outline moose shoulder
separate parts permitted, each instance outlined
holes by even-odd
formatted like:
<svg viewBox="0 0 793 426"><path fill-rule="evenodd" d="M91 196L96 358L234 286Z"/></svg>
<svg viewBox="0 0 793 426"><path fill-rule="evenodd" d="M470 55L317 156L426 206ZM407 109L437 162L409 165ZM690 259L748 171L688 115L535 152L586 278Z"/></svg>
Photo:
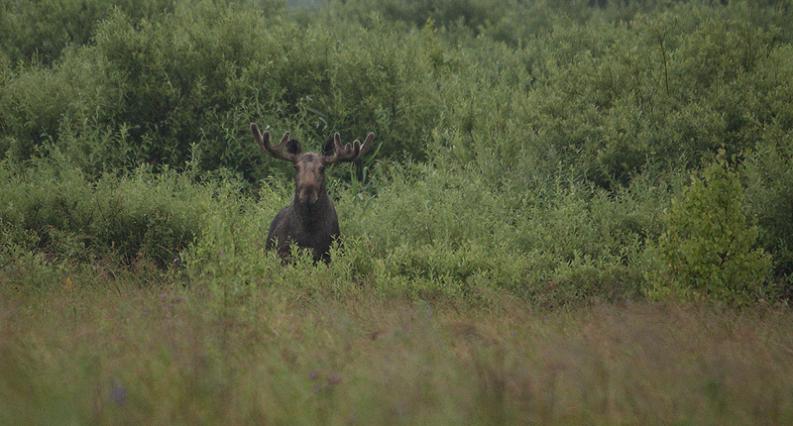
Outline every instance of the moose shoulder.
<svg viewBox="0 0 793 426"><path fill-rule="evenodd" d="M373 144L374 133L369 132L363 144L356 140L351 144L342 144L338 133L326 143L321 153L313 152L302 152L299 142L289 137L289 132L285 133L278 145L271 145L269 132L261 133L256 124L251 122L251 129L253 136L264 152L276 158L293 163L295 168L295 189L293 201L276 215L270 226L265 249L276 249L279 256L285 262L289 260L290 248L293 244L301 248L311 249L314 261L330 261L329 251L333 240L339 237L340 233L335 207L326 192L324 171L326 167L341 162L354 160L367 153Z"/></svg>

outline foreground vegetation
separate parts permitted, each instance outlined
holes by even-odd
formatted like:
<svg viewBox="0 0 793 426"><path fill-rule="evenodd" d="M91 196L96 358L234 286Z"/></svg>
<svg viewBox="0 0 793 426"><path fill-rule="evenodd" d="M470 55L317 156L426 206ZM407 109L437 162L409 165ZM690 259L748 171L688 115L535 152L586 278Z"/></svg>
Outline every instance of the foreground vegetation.
<svg viewBox="0 0 793 426"><path fill-rule="evenodd" d="M603 423L780 424L791 422L789 299L793 291L793 5L788 1L750 2L606 1L332 1L325 3L240 0L41 0L0 4L0 417L0 423L49 423L65 417L76 423L248 423L427 423ZM347 141L374 130L378 147L366 160L327 172L344 239L329 265L314 265L304 256L288 268L262 249L271 218L292 198L291 168L260 153L246 126L252 121L292 134L313 150L335 130Z"/></svg>
<svg viewBox="0 0 793 426"><path fill-rule="evenodd" d="M508 295L495 295L491 309L479 309L447 303L437 304L381 297L366 289L335 295L323 287L259 290L245 301L246 310L220 314L209 308L211 301L179 286L132 287L121 279L112 288L73 283L45 294L1 301L0 356L0 422L7 424L468 424L789 424L793 419L790 378L793 373L793 335L789 310L763 309L743 312L630 304L624 306L600 305L574 311L536 312Z"/></svg>

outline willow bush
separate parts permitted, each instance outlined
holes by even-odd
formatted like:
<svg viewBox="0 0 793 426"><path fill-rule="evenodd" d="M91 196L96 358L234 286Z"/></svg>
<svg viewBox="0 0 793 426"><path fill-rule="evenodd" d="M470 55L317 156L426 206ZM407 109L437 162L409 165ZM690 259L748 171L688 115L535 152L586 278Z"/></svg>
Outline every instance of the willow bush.
<svg viewBox="0 0 793 426"><path fill-rule="evenodd" d="M153 0L58 2L5 2L0 19L0 156L4 271L40 268L60 271L108 262L129 267L147 262L222 292L235 285L285 285L292 280L340 289L366 285L415 296L485 297L487 287L505 289L548 306L639 297L655 285L699 286L723 272L695 276L681 269L657 282L658 265L674 257L670 247L699 237L673 217L697 216L686 179L713 164L721 148L734 163L725 192L735 196L731 206L746 217L727 221L739 233L756 229L740 250L751 254L760 247L770 256L771 273L764 276L765 260L735 266L749 277L723 286L745 296L742 286L781 287L789 294L791 267L790 167L793 12L790 2L546 2L473 0L462 2L331 2L304 6L272 1ZM270 219L290 198L290 168L261 154L246 128L252 120L276 133L288 131L314 150L336 130L346 142L372 131L378 135L376 152L362 163L332 171L330 193L337 201L345 240L327 274L319 267L279 268L260 248Z"/></svg>
<svg viewBox="0 0 793 426"><path fill-rule="evenodd" d="M722 155L718 161L704 169L701 176L694 176L691 182L678 199L673 200L666 218L667 228L658 241L662 267L650 293L657 296L673 295L677 297L697 299L711 299L739 302L753 301L770 293L764 286L771 266L771 257L757 246L758 228L749 219L744 211L745 196L738 174L729 169Z"/></svg>

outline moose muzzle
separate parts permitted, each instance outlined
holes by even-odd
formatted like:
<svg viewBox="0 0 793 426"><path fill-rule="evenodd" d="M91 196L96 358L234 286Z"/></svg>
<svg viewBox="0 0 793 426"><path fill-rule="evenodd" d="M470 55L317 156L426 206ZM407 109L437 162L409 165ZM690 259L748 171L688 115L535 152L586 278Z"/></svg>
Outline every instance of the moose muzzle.
<svg viewBox="0 0 793 426"><path fill-rule="evenodd" d="M298 193L298 198L300 202L311 205L316 204L319 198L320 188L317 186L310 185L312 186L305 186L301 188Z"/></svg>

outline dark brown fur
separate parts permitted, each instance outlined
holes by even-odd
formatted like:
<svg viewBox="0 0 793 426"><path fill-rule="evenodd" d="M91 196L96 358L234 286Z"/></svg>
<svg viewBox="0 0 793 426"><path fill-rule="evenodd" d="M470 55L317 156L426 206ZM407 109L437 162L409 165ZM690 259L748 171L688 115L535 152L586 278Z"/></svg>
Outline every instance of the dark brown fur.
<svg viewBox="0 0 793 426"><path fill-rule="evenodd" d="M295 167L295 193L291 204L280 211L270 225L265 249L276 249L278 255L285 262L289 261L292 244L304 249L311 250L314 261L330 262L330 248L333 241L339 237L340 233L336 210L325 188L325 167L343 161L351 161L366 153L370 149L374 136L371 132L362 146L357 140L351 144L341 145L338 133L326 143L322 153L310 152L303 153L297 141L285 134L279 145L274 146L269 143L269 133L260 133L256 123L251 123L251 129L255 139L264 151L276 158L292 162Z"/></svg>

